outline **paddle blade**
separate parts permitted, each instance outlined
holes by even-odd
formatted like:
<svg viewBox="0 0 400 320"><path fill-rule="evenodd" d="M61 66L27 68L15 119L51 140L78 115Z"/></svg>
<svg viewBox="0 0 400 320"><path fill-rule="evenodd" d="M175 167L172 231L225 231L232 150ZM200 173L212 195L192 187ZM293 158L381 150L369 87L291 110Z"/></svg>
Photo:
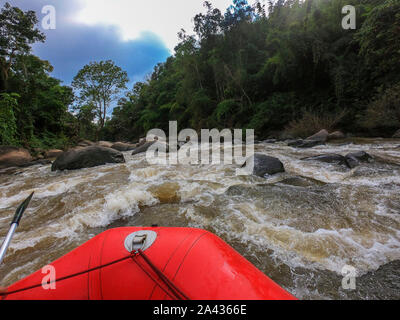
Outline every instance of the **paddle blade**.
<svg viewBox="0 0 400 320"><path fill-rule="evenodd" d="M21 219L32 198L34 194L34 192L32 192L31 195L20 204L16 211L13 219L11 224L17 223L15 224L19 225Z"/></svg>

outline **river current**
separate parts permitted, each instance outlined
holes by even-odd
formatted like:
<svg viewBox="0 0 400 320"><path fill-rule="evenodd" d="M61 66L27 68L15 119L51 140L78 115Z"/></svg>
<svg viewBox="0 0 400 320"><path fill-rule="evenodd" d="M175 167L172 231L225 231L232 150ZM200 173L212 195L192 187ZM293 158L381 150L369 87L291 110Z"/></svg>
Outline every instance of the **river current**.
<svg viewBox="0 0 400 320"><path fill-rule="evenodd" d="M0 284L6 286L41 268L107 229L122 226L140 226L193 227L206 229L218 235L276 282L300 299L400 299L400 140L372 139L351 139L309 149L294 149L283 143L255 145L255 151L279 158L285 166L286 172L268 177L236 176L236 165L148 165L144 154L132 156L129 152L123 153L127 163L65 172L51 172L50 166L36 166L24 169L3 170L0 174L0 240L6 235L16 206L34 190L35 195L11 244L4 263L0 268ZM361 150L369 153L375 160L352 169L342 165L300 160L305 157L329 153L345 154ZM356 269L356 290L345 290L342 285L344 266L350 266Z"/></svg>

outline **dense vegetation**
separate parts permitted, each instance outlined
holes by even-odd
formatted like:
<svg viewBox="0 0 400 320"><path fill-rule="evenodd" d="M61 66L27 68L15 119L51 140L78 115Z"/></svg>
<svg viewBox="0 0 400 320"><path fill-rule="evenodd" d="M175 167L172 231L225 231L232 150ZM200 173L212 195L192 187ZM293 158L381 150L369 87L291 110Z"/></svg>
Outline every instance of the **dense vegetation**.
<svg viewBox="0 0 400 320"><path fill-rule="evenodd" d="M25 12L26 45L13 52L12 46L7 46L7 40L0 38L0 64L3 71L10 64L7 74L2 71L0 125L0 143L12 143L53 146L81 138L116 140L135 140L153 128L168 129L168 121L177 120L180 128L254 128L259 137L290 135L306 135L324 127L339 129L356 134L390 136L400 127L400 104L399 100L400 78L400 1L394 0L276 0L265 7L259 3L252 7L244 0L234 0L232 5L224 14L205 1L205 12L194 17L194 35L182 30L179 34L180 42L175 49L175 54L156 66L153 73L144 82L138 82L117 104L109 121L96 105L96 99L77 99L73 102L72 90L50 76L51 65L30 54L29 43L45 40L43 35L33 27L36 23L34 15ZM346 5L356 6L356 30L342 28L342 8ZM77 75L74 87L76 94L82 98L83 82L77 81L87 66ZM126 82L123 71L119 69L122 82L117 87L121 90ZM4 18L0 17L0 29L4 30ZM67 112L72 105L75 112Z"/></svg>
<svg viewBox="0 0 400 320"><path fill-rule="evenodd" d="M221 127L254 128L259 136L278 135L284 129L293 135L307 135L325 126L334 127L357 134L391 136L400 125L399 83L400 79L400 2L391 0L280 0L266 8L259 4L251 8L245 0L234 0L234 5L223 14L209 3L205 3L207 13L195 16L195 35L189 35L182 29L175 55L156 67L150 78L145 82L136 84L134 88L114 111L112 120L108 122L106 135L110 138L131 139L153 127L167 129L168 119L178 120L180 127L204 128ZM356 6L357 22L355 30L343 30L341 22L344 16L341 9L346 5Z"/></svg>

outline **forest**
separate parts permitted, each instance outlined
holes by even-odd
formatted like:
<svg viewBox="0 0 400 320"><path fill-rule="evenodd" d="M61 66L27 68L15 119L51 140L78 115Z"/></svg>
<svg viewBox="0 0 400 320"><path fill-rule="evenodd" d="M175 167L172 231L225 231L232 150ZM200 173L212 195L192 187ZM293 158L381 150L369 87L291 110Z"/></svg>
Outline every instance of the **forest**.
<svg viewBox="0 0 400 320"><path fill-rule="evenodd" d="M6 3L0 13L0 144L45 149L56 148L65 149L81 140L135 141L152 128L168 129L168 121L178 120L179 129L190 128L197 130L204 128L253 128L259 138L305 137L322 129L337 129L355 136L391 137L400 127L400 2L395 0L278 0L264 5L259 2L252 6L245 0L234 0L232 5L223 13L208 1L204 2L204 12L194 16L194 31L180 30L178 34L180 40L173 55L155 67L153 72L129 89L127 73L112 61L94 61L80 70L70 85L63 85L61 81L51 76L53 66L32 54L32 43L46 41L45 36L39 29L36 14L32 11L25 12ZM356 7L356 29L342 28L342 8L347 5Z"/></svg>

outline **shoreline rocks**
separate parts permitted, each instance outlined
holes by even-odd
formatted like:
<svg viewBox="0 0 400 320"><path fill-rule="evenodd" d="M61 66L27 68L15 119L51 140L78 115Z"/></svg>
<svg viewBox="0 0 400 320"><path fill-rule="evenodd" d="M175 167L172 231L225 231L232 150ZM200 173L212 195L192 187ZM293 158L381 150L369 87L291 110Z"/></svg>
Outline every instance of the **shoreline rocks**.
<svg viewBox="0 0 400 320"><path fill-rule="evenodd" d="M59 156L65 151L57 149L52 149L50 150L49 150L44 153L44 157L47 159L53 158L57 158Z"/></svg>
<svg viewBox="0 0 400 320"><path fill-rule="evenodd" d="M111 148L121 152L130 151L134 150L136 147L136 145L134 144L130 144L121 142L117 142L111 146Z"/></svg>
<svg viewBox="0 0 400 320"><path fill-rule="evenodd" d="M101 147L112 148L112 147L114 144L113 142L105 141L98 141L96 144L96 145Z"/></svg>
<svg viewBox="0 0 400 320"><path fill-rule="evenodd" d="M310 141L317 141L323 143L324 143L328 140L329 132L327 130L323 129L317 133L305 139L305 140Z"/></svg>
<svg viewBox="0 0 400 320"><path fill-rule="evenodd" d="M87 140L81 140L78 144L77 146L80 147L86 147L95 145L95 143L91 141Z"/></svg>
<svg viewBox="0 0 400 320"><path fill-rule="evenodd" d="M125 163L124 157L122 153L114 149L97 146L91 146L83 148L76 149L72 149L60 155L55 161L52 166L52 171L63 170L73 170L85 168L89 168L107 164L112 163Z"/></svg>
<svg viewBox="0 0 400 320"><path fill-rule="evenodd" d="M7 146L0 146L0 168L15 167L22 166L20 165L25 165L33 160L33 159L30 153L27 149L17 147Z"/></svg>
<svg viewBox="0 0 400 320"><path fill-rule="evenodd" d="M346 136L343 132L339 131L335 131L335 132L329 134L328 137L328 141L331 140L336 140L345 139L346 137Z"/></svg>

